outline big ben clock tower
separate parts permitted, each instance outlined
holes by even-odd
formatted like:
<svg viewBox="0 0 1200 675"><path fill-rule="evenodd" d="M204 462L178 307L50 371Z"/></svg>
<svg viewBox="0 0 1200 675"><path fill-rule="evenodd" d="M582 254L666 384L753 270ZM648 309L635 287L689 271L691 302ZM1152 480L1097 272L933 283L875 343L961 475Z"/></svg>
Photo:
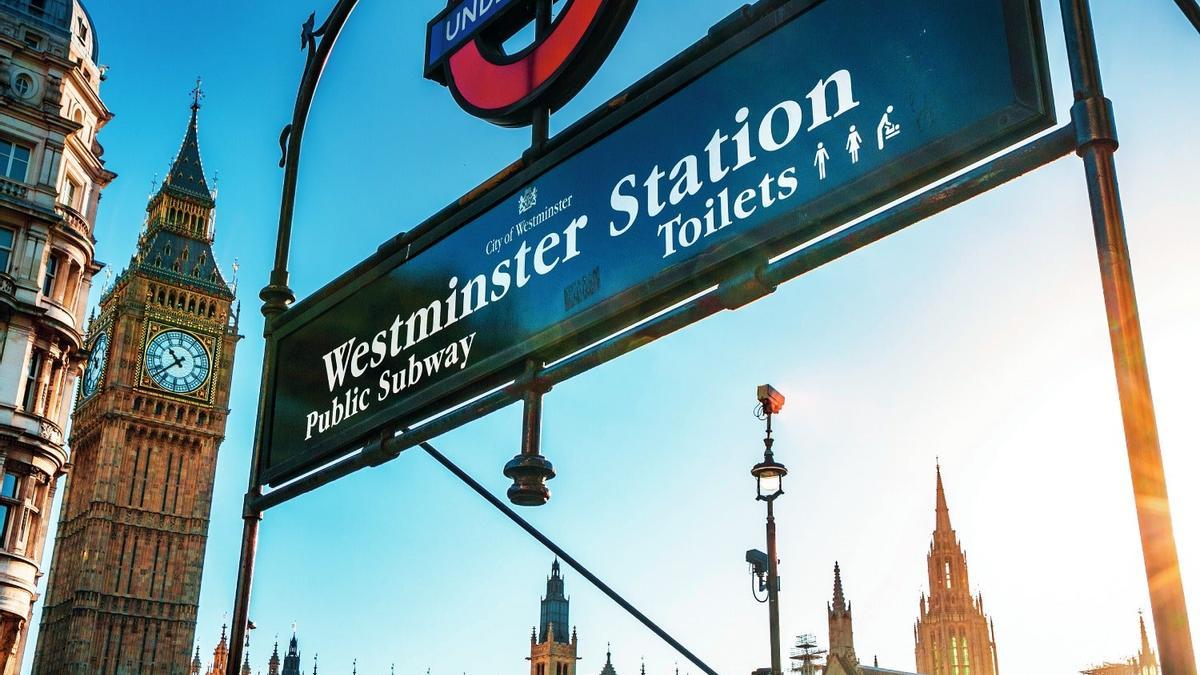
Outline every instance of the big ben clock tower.
<svg viewBox="0 0 1200 675"><path fill-rule="evenodd" d="M206 182L200 158L197 129L200 94L197 88L184 142L167 178L149 203L147 223L130 264L103 296L86 338L89 357L80 383L70 444L72 454L34 664L37 673L187 673L190 663L218 449L224 433L234 352L239 339L233 293L220 273L212 252L215 199Z"/></svg>

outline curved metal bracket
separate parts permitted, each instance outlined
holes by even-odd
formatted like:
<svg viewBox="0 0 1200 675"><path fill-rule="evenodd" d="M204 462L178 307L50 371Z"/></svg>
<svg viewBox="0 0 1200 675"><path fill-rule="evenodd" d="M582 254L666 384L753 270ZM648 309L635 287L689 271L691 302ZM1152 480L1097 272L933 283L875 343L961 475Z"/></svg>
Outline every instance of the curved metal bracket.
<svg viewBox="0 0 1200 675"><path fill-rule="evenodd" d="M291 234L302 139L308 117L318 84L335 43L358 0L339 0L326 20L319 28L315 28L316 14L311 14L301 27L301 49L307 51L306 60L291 123L285 127L280 137L282 157L280 166L284 169L283 191L280 212L275 259L269 285L261 291L260 296L264 302L262 313L269 318L283 313L296 298L288 285L288 260L290 256Z"/></svg>

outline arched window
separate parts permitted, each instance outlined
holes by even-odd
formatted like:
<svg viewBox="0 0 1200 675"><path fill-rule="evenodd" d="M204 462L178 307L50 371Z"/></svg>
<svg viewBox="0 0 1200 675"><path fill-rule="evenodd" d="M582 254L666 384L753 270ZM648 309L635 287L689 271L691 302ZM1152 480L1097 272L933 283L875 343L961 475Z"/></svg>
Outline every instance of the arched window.
<svg viewBox="0 0 1200 675"><path fill-rule="evenodd" d="M965 634L962 638L962 664L963 668L962 673L964 675L970 675L970 660L968 640L967 636Z"/></svg>
<svg viewBox="0 0 1200 675"><path fill-rule="evenodd" d="M88 128L87 130L84 114L82 108L76 108L72 120L81 126L77 132L82 140L86 141L88 137Z"/></svg>
<svg viewBox="0 0 1200 675"><path fill-rule="evenodd" d="M950 662L952 675L960 675L959 664L958 640L957 636L951 636L950 657Z"/></svg>
<svg viewBox="0 0 1200 675"><path fill-rule="evenodd" d="M952 579L951 564L948 559L944 564L945 584L946 589L952 589Z"/></svg>

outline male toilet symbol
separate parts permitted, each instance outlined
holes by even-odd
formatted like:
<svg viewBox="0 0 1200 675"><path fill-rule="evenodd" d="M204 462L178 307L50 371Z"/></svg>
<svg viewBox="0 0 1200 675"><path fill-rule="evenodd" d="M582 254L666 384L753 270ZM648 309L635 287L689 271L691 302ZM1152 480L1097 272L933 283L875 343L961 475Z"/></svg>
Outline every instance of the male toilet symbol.
<svg viewBox="0 0 1200 675"><path fill-rule="evenodd" d="M883 150L885 146L885 141L891 139L900 134L901 130L901 125L892 121L890 116L894 111L894 107L889 105L881 119L877 131L878 149Z"/></svg>
<svg viewBox="0 0 1200 675"><path fill-rule="evenodd" d="M818 171L820 180L824 180L826 177L826 163L829 159L830 155L823 142L818 143L817 152L814 161L814 165L818 167Z"/></svg>

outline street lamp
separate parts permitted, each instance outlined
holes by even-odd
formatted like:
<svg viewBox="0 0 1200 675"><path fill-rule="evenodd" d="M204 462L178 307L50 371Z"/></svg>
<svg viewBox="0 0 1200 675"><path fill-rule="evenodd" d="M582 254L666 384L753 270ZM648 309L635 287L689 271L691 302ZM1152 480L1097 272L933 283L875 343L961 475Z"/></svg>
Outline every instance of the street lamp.
<svg viewBox="0 0 1200 675"><path fill-rule="evenodd" d="M783 494L782 483L783 477L787 475L787 468L774 460L771 448L773 441L771 437L770 418L769 413L767 419L768 423L767 436L764 440L766 447L764 454L764 461L757 464L752 468L751 473L757 480L758 495L757 500L771 502Z"/></svg>
<svg viewBox="0 0 1200 675"><path fill-rule="evenodd" d="M767 537L767 585L770 627L771 675L782 675L781 645L779 619L779 581L775 523L773 509L773 501L783 494L782 480L787 474L787 468L782 464L775 461L772 449L773 443L771 422L773 415L781 412L784 402L784 396L770 385L760 385L756 391L761 408L761 416L766 420L766 431L763 461L755 465L751 471L757 482L757 499L767 503L766 533Z"/></svg>

